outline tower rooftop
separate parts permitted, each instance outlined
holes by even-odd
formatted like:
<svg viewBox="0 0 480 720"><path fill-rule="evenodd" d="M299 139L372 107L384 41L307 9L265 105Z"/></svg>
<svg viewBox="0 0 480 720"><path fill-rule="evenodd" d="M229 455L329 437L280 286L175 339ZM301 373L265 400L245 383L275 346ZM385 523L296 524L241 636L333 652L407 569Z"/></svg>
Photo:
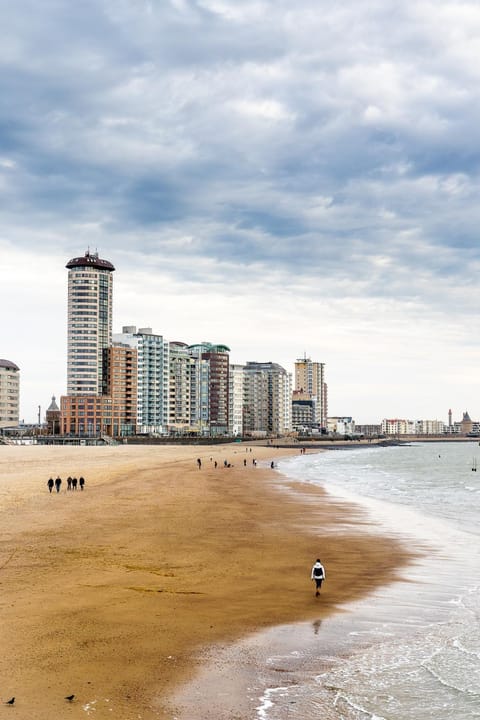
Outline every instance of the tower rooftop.
<svg viewBox="0 0 480 720"><path fill-rule="evenodd" d="M111 271L115 270L113 264L106 260L100 259L97 253L91 253L88 249L83 257L74 258L67 263L66 268L70 269L76 267L91 267Z"/></svg>
<svg viewBox="0 0 480 720"><path fill-rule="evenodd" d="M11 370L18 371L19 367L14 363L8 360L4 359L0 359L0 367L7 368L5 369Z"/></svg>

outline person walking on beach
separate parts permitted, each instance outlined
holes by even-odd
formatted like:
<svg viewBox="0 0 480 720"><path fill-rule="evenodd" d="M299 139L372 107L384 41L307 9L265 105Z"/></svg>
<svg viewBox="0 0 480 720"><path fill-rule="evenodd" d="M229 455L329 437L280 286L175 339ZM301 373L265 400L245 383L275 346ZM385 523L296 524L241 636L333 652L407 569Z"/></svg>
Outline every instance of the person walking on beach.
<svg viewBox="0 0 480 720"><path fill-rule="evenodd" d="M79 482L80 490L83 491L85 483L85 480L82 475L79 479Z"/></svg>
<svg viewBox="0 0 480 720"><path fill-rule="evenodd" d="M72 479L72 488L75 492L77 488L77 482L78 482L76 477L75 477L73 478Z"/></svg>
<svg viewBox="0 0 480 720"><path fill-rule="evenodd" d="M201 460L199 457L197 460L198 469L200 470L201 468Z"/></svg>
<svg viewBox="0 0 480 720"><path fill-rule="evenodd" d="M58 475L57 478L56 477L55 482L56 492L59 493L60 491L62 481L60 477Z"/></svg>
<svg viewBox="0 0 480 720"><path fill-rule="evenodd" d="M71 476L68 476L67 479L67 491L71 490L72 484L72 480Z"/></svg>
<svg viewBox="0 0 480 720"><path fill-rule="evenodd" d="M315 594L317 598L320 594L320 590L322 585L323 580L325 580L326 576L325 570L319 558L318 558L312 568L311 575L311 579L315 581L316 588L316 592Z"/></svg>
<svg viewBox="0 0 480 720"><path fill-rule="evenodd" d="M53 478L49 478L49 479L47 483L50 494L52 491L54 486L54 482Z"/></svg>

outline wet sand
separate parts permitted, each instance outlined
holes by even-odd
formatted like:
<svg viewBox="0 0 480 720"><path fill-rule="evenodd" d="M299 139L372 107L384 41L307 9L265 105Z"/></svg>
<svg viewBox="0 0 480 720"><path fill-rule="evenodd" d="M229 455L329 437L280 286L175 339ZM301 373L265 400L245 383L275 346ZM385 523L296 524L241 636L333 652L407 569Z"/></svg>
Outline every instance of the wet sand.
<svg viewBox="0 0 480 720"><path fill-rule="evenodd" d="M258 448L245 452L245 446L236 444L212 447L0 447L0 628L2 648L0 659L0 701L16 696L15 713L18 720L89 717L127 719L173 718L169 701L177 685L195 674L201 648L233 640L274 625L324 617L339 609L342 604L396 578L410 557L398 540L364 532L364 518L360 509L332 500L316 487L291 484L297 492L287 492L268 462L298 451ZM327 581L318 600L308 573L317 555L327 567ZM87 489L66 492L66 476L83 474ZM46 483L50 475L63 477L62 492L49 494ZM197 469L196 457L202 458L202 470ZM74 692L72 704L63 698ZM224 458L234 466L224 469Z"/></svg>

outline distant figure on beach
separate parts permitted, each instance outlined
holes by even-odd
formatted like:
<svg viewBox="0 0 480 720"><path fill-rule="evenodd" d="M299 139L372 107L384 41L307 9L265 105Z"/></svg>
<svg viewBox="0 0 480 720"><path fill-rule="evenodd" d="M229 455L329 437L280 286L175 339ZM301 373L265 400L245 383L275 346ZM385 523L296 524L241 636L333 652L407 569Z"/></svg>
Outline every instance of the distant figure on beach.
<svg viewBox="0 0 480 720"><path fill-rule="evenodd" d="M319 558L318 558L312 568L311 575L311 579L315 581L316 589L316 596L320 596L320 591L323 581L326 577L325 570Z"/></svg>
<svg viewBox="0 0 480 720"><path fill-rule="evenodd" d="M270 466L272 470L273 468L274 470L275 465L274 467L274 461L272 461Z"/></svg>
<svg viewBox="0 0 480 720"><path fill-rule="evenodd" d="M218 464L216 460L214 463L214 468L216 469L217 468L217 464Z"/></svg>
<svg viewBox="0 0 480 720"><path fill-rule="evenodd" d="M77 488L77 482L78 482L76 477L75 477L73 478L72 479L72 488L75 492Z"/></svg>
<svg viewBox="0 0 480 720"><path fill-rule="evenodd" d="M70 490L71 490L72 483L72 479L71 476L68 476L67 481L67 491Z"/></svg>
<svg viewBox="0 0 480 720"><path fill-rule="evenodd" d="M57 478L55 480L55 484L56 492L59 493L60 491L62 481L60 477L58 475Z"/></svg>
<svg viewBox="0 0 480 720"><path fill-rule="evenodd" d="M85 483L85 478L84 480L83 476L79 478L79 480L80 490L83 491Z"/></svg>
<svg viewBox="0 0 480 720"><path fill-rule="evenodd" d="M197 460L198 469L200 470L201 468L201 460L199 457Z"/></svg>
<svg viewBox="0 0 480 720"><path fill-rule="evenodd" d="M256 466L257 464L255 457L252 461L253 466Z"/></svg>
<svg viewBox="0 0 480 720"><path fill-rule="evenodd" d="M243 462L244 466L248 465L247 464L247 462L245 458Z"/></svg>
<svg viewBox="0 0 480 720"><path fill-rule="evenodd" d="M47 483L50 494L52 491L54 486L54 482L53 478L49 478L49 479Z"/></svg>

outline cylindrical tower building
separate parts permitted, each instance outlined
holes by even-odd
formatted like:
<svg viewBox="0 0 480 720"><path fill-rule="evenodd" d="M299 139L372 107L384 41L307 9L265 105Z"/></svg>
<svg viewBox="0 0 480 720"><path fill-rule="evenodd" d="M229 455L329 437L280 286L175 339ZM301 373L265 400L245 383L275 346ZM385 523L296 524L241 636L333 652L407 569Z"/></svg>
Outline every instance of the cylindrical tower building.
<svg viewBox="0 0 480 720"><path fill-rule="evenodd" d="M83 257L74 258L67 263L68 275L68 328L67 395L101 395L103 375L103 350L112 344L112 295L114 266L108 261L100 259L97 252L93 254L87 251Z"/></svg>

